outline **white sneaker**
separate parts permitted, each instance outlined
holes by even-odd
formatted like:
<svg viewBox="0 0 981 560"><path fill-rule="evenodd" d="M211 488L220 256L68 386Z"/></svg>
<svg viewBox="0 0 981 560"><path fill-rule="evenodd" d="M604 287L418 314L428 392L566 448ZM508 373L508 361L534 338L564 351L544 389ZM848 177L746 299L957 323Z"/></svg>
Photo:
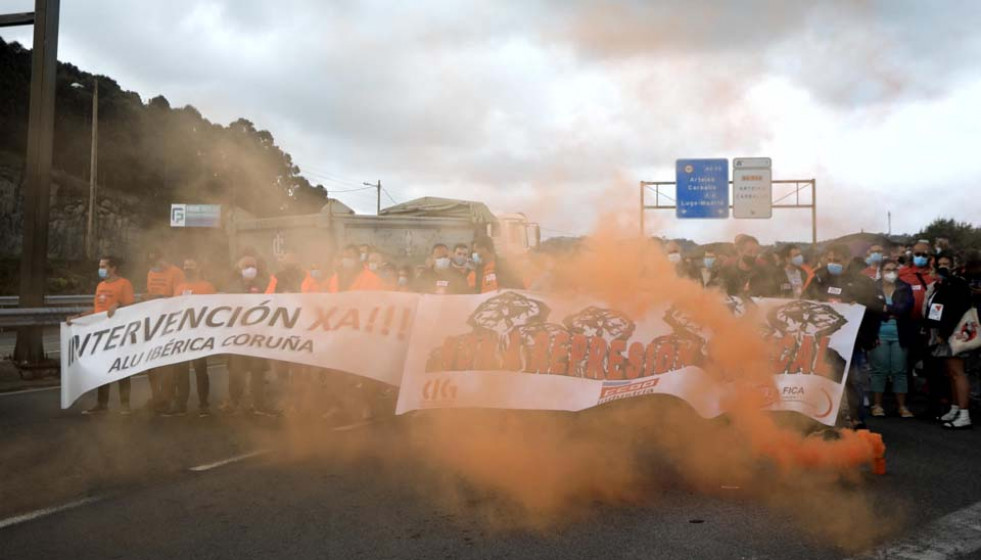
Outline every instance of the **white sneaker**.
<svg viewBox="0 0 981 560"><path fill-rule="evenodd" d="M950 422L954 420L958 416L959 408L957 405L952 405L950 410L939 418L943 422Z"/></svg>
<svg viewBox="0 0 981 560"><path fill-rule="evenodd" d="M944 428L951 429L967 429L972 427L969 411L965 409L960 409L955 418L944 423Z"/></svg>

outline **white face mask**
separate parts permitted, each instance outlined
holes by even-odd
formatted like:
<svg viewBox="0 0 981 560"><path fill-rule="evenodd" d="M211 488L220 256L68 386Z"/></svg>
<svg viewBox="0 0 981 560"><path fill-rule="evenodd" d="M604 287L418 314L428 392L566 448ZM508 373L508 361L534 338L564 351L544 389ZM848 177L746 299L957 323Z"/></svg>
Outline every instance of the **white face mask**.
<svg viewBox="0 0 981 560"><path fill-rule="evenodd" d="M373 262L369 262L368 265L368 269L373 272L377 271L379 267L378 263Z"/></svg>
<svg viewBox="0 0 981 560"><path fill-rule="evenodd" d="M444 270L450 268L450 258L446 257L436 258L434 262L435 269L440 270Z"/></svg>
<svg viewBox="0 0 981 560"><path fill-rule="evenodd" d="M669 253L667 256L669 262L677 264L677 263L681 262L682 258L680 254L681 253Z"/></svg>
<svg viewBox="0 0 981 560"><path fill-rule="evenodd" d="M883 273L883 279L887 282L891 283L895 283L898 278L898 273L893 271Z"/></svg>
<svg viewBox="0 0 981 560"><path fill-rule="evenodd" d="M245 267L241 272L243 279L249 280L254 279L257 275L257 269L254 267Z"/></svg>

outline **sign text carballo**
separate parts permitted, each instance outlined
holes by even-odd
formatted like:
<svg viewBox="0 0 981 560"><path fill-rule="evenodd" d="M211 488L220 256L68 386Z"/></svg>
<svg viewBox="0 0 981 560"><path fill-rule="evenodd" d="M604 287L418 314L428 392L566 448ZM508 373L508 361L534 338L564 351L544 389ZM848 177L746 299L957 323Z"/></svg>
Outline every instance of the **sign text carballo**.
<svg viewBox="0 0 981 560"><path fill-rule="evenodd" d="M697 218L729 218L729 194L728 159L678 159L676 163L676 214L678 218L688 219Z"/></svg>
<svg viewBox="0 0 981 560"><path fill-rule="evenodd" d="M737 158L733 160L733 218L772 218L772 162L770 158L763 157Z"/></svg>

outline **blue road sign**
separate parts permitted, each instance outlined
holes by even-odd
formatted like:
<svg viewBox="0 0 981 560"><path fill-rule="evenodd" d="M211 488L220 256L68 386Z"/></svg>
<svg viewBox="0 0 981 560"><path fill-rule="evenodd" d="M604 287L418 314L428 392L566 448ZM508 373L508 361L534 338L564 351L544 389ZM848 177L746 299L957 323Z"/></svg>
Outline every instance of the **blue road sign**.
<svg viewBox="0 0 981 560"><path fill-rule="evenodd" d="M729 218L729 171L727 159L684 159L676 161L676 214L678 218L688 219L709 218Z"/></svg>

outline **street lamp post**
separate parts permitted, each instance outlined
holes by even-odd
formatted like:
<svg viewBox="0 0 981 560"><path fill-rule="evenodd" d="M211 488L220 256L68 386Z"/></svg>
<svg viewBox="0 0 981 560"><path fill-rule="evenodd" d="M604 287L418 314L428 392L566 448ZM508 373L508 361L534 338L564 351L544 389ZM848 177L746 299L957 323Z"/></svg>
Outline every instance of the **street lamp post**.
<svg viewBox="0 0 981 560"><path fill-rule="evenodd" d="M85 243L85 254L87 259L94 259L95 245L94 231L95 223L95 207L97 186L98 158L97 160L98 146L98 80L97 77L94 81L93 93L90 162L90 175L89 180L90 184L87 217ZM80 89L84 89L84 85L74 82L71 86Z"/></svg>

